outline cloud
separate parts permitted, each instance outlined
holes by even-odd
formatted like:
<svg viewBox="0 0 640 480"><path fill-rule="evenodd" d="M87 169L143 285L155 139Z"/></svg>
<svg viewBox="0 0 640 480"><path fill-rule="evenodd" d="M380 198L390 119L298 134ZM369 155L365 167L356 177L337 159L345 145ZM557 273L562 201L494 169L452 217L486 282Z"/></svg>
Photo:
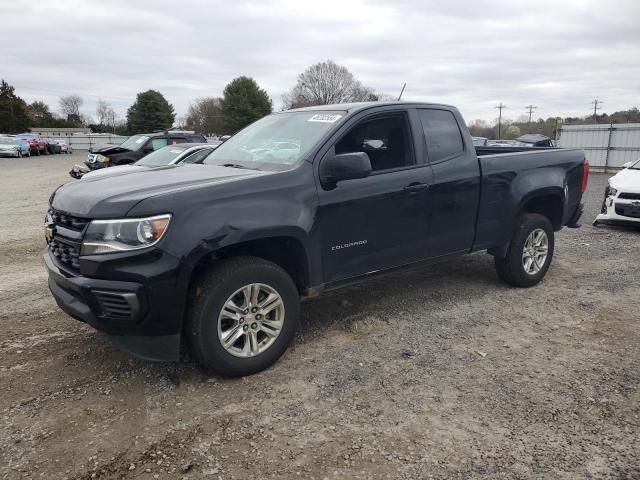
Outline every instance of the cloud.
<svg viewBox="0 0 640 480"><path fill-rule="evenodd" d="M85 99L83 113L93 115L99 97L111 103L122 118L138 92L152 88L162 92L182 116L193 98L220 95L226 83L240 75L253 76L279 106L282 94L295 84L297 74L314 62L331 59L348 67L357 78L378 91L396 95L404 82L408 82L403 99L450 103L459 107L467 119L496 117L494 107L500 100L507 105L506 117L517 118L528 104L538 105L538 116L588 115L590 100L603 99L605 112L637 106L640 81L640 31L636 26L640 13L639 1L569 1L507 2L486 0L449 2L412 0L382 1L326 0L322 2L278 1L168 1L164 0L112 1L43 0L20 5L12 0L0 0L0 16L4 19L0 42L4 47L0 75L16 87L17 93L27 100L43 99L56 111L59 96L77 92Z"/></svg>

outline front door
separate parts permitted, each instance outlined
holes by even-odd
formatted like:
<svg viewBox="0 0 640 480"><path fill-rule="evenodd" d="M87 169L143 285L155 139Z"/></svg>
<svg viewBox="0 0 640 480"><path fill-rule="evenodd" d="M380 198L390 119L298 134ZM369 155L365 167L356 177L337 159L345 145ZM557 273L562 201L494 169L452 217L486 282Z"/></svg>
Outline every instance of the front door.
<svg viewBox="0 0 640 480"><path fill-rule="evenodd" d="M428 188L431 181L430 166L416 162L413 141L406 112L390 112L365 119L345 134L335 145L335 153L364 152L368 154L372 165L372 173L368 178L338 182L335 189L329 190L319 189L319 199L318 218L321 234L324 283L330 283L375 271L403 265L426 257L429 213Z"/></svg>

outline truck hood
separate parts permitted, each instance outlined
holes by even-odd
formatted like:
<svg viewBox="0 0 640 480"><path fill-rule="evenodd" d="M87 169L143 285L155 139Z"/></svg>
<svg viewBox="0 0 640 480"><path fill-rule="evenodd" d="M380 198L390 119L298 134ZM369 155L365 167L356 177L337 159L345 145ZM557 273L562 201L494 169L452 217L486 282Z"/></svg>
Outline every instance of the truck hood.
<svg viewBox="0 0 640 480"><path fill-rule="evenodd" d="M626 168L622 170L612 177L611 176L610 182L611 186L624 192L635 193L640 193L640 170Z"/></svg>
<svg viewBox="0 0 640 480"><path fill-rule="evenodd" d="M239 169L228 167L204 165L182 164L143 170L133 167L117 172L112 175L97 176L70 182L62 186L55 192L51 201L53 208L75 216L93 218L111 218L124 217L131 208L141 201L151 197L184 190L200 188L222 183L268 174L262 171Z"/></svg>
<svg viewBox="0 0 640 480"><path fill-rule="evenodd" d="M99 153L104 155L120 153L125 152L130 152L130 149L124 148L118 145L108 144L97 144L92 146L90 152L93 153Z"/></svg>

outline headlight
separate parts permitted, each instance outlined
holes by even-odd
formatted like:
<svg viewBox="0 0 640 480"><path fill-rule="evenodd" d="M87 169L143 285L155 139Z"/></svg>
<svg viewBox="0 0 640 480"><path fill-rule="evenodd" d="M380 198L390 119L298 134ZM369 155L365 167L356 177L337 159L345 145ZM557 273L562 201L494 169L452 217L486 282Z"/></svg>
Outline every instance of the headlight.
<svg viewBox="0 0 640 480"><path fill-rule="evenodd" d="M85 234L80 255L91 255L136 250L150 247L159 242L166 232L172 215L166 214L146 218L109 220L95 220L90 223Z"/></svg>
<svg viewBox="0 0 640 480"><path fill-rule="evenodd" d="M106 163L110 161L109 157L98 154L96 158L96 161L100 163Z"/></svg>
<svg viewBox="0 0 640 480"><path fill-rule="evenodd" d="M614 188L610 186L608 186L608 190L607 195L610 196L616 196L618 192L617 189Z"/></svg>

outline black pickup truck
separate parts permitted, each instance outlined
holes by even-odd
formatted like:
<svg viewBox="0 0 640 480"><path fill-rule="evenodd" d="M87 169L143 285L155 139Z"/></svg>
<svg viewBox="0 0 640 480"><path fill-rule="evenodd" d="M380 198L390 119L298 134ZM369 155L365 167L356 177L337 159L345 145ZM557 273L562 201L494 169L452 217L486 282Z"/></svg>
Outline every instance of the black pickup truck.
<svg viewBox="0 0 640 480"><path fill-rule="evenodd" d="M124 348L146 359L177 360L186 349L209 370L231 376L251 374L272 365L285 351L298 325L300 300L384 272L425 264L453 255L485 250L494 256L498 277L512 285L525 288L537 284L546 274L554 254L554 233L564 226L577 227L582 211L581 197L587 186L588 166L582 150L511 148L474 147L461 115L454 107L435 104L403 103L366 103L314 107L273 114L252 124L216 149L202 165L180 165L67 183L52 194L44 228L48 244L43 257L49 273L49 286L60 307L73 317L107 333Z"/></svg>

